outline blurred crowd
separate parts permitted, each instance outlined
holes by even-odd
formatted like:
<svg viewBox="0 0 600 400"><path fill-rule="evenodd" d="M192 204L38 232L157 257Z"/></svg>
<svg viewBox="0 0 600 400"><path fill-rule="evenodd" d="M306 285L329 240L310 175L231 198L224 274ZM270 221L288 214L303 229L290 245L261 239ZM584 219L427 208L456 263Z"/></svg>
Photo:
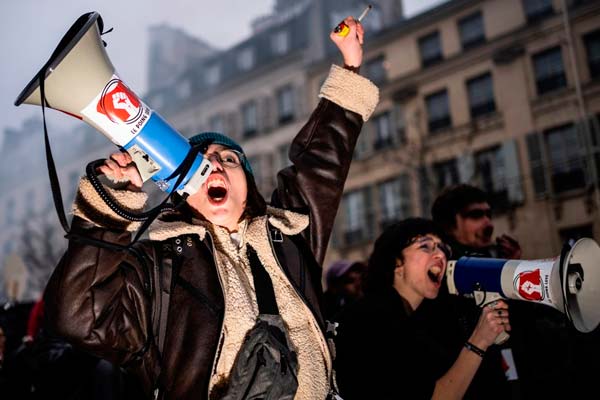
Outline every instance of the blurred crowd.
<svg viewBox="0 0 600 400"><path fill-rule="evenodd" d="M0 311L0 398L5 399L103 399L110 400L143 398L134 379L121 368L75 348L64 339L54 335L44 328L44 303L41 299L36 302L20 303L6 303Z"/></svg>
<svg viewBox="0 0 600 400"><path fill-rule="evenodd" d="M493 210L485 192L473 186L459 185L443 192L433 204L431 219L414 218L398 222L387 228L374 244L373 252L368 260L337 260L324 268L323 312L327 320L333 323L338 354L335 363L342 399L376 398L430 398L436 394L443 377L457 369L467 381L463 387L445 386L462 398L510 399L580 397L593 392L595 373L600 365L600 330L584 334L575 330L565 314L551 307L533 302L510 301L500 302L490 311L478 307L473 299L449 294L444 273L447 261L469 256L518 259L522 256L518 240L503 234L494 236ZM41 299L35 303L6 304L0 311L0 397L4 399L129 399L142 398L142 392L134 376L121 367L77 349L45 328L44 303ZM510 331L510 338L499 346L483 339L486 325ZM420 267L419 254L430 257ZM497 332L489 329L488 336L493 338Z"/></svg>

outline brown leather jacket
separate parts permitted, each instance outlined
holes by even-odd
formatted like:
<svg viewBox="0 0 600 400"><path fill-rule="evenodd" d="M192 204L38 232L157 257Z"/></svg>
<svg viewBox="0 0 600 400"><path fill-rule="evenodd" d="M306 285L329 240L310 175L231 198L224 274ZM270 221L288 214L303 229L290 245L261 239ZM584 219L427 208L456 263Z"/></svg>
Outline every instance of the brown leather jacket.
<svg viewBox="0 0 600 400"><path fill-rule="evenodd" d="M86 350L130 369L140 378L148 396L158 387L164 390L165 397L175 399L206 399L223 317L224 299L209 237L201 241L196 234L175 237L161 242L145 240L136 243L134 252L114 251L71 240L66 253L54 272L45 293L48 321L55 331ZM310 225L302 234L292 237L281 235L273 249L279 263L324 330L325 324L320 311L321 283L321 266L360 129L378 102L378 89L365 79L348 71L334 67L321 92L322 99L291 145L290 156L293 165L279 172L273 203L277 207L309 213ZM125 245L131 241L131 233L123 229L106 228L109 216L96 215L85 219L74 216L72 233ZM166 263L172 263L173 280L169 298L169 310L162 354L158 351L157 326L160 312L156 294L160 287L160 271Z"/></svg>

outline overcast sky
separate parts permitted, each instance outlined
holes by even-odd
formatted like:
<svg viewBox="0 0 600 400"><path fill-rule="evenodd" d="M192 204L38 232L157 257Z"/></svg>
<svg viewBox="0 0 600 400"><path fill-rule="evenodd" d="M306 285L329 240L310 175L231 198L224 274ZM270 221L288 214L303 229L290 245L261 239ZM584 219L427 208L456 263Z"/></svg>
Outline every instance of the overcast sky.
<svg viewBox="0 0 600 400"><path fill-rule="evenodd" d="M22 105L16 108L13 104L17 96L43 65L68 29L79 16L90 11L98 11L105 22L105 29L113 27L114 31L106 36L108 54L119 76L137 93L142 95L146 88L146 75L148 26L165 23L173 27L178 27L190 34L201 38L217 48L227 48L247 38L251 33L250 22L256 17L270 13L275 0L224 0L213 2L198 0L51 0L0 0L0 14L2 18L0 25L0 120L0 133L7 127L18 128L23 120L32 115L41 116L41 110L38 106ZM404 0L405 14L412 15L444 0ZM49 122L73 119L51 110L47 115Z"/></svg>

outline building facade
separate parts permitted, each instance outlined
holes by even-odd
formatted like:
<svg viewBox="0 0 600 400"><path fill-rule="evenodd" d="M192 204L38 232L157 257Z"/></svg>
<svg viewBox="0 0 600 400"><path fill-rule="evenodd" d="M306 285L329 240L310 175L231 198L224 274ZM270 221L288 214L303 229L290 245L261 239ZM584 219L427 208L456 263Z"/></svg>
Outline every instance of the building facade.
<svg viewBox="0 0 600 400"><path fill-rule="evenodd" d="M381 101L372 119L365 125L346 186L344 200L336 221L336 232L327 261L339 258L366 259L370 253L372 242L391 221L413 216L429 216L433 199L446 186L458 183L472 183L491 193L494 205L496 233L509 233L520 240L524 258L532 259L558 256L565 241L585 236L600 239L599 197L600 137L598 123L600 112L600 3L590 1L454 0L391 27L367 42L363 71L381 87Z"/></svg>
<svg viewBox="0 0 600 400"><path fill-rule="evenodd" d="M364 125L344 192L325 266L340 258L366 260L376 237L393 221L412 216L430 216L431 202L446 185L464 182L475 184L492 193L496 233L508 233L519 239L526 259L557 256L566 240L586 236L600 241L600 128L600 3L585 0L451 0L411 18L403 18L401 0L379 0L364 21L367 31L364 62L360 70L381 88L381 100L372 118ZM346 15L359 15L367 2L344 0L277 1L273 13L255 20L252 36L227 50L215 51L199 41L176 68L161 68L161 58L154 59L154 83L142 98L186 137L205 130L225 133L244 145L261 192L268 198L275 185L275 173L288 164L288 146L318 101L318 92L331 64L342 62L327 34ZM0 261L20 251L16 240L31 209L53 216L45 167L42 163L32 176L3 171L4 190L0 195ZM68 205L86 160L104 157L115 147L93 131L89 136L77 135L69 141L73 156L54 157L65 162L58 169ZM25 126L11 137L22 142L2 148L3 161L15 163L43 145L22 143L27 133L41 129ZM177 30L158 26L152 32L151 46L162 47L178 34ZM45 160L42 152L34 158Z"/></svg>
<svg viewBox="0 0 600 400"><path fill-rule="evenodd" d="M365 124L346 186L326 264L338 258L367 259L373 241L390 222L412 216L430 216L430 204L443 187L457 183L473 183L490 192L494 202L496 232L512 234L521 241L525 258L543 258L558 255L564 241L584 236L600 239L598 175L600 163L598 121L600 110L600 5L594 1L531 0L451 0L411 18L401 18L401 2L374 2L373 14L364 19L368 31L361 73L371 78L381 88L381 101L372 119ZM155 92L156 100L167 95L176 106L162 112L186 135L205 130L224 131L243 144L256 171L258 185L266 196L273 189L275 172L287 163L287 146L317 101L318 90L332 62L339 62L327 37L328 30L346 14L357 15L367 3L308 1L300 2L278 2L278 13L257 20L253 37L192 69L196 75L188 77L192 95L177 99L177 85L170 91Z"/></svg>

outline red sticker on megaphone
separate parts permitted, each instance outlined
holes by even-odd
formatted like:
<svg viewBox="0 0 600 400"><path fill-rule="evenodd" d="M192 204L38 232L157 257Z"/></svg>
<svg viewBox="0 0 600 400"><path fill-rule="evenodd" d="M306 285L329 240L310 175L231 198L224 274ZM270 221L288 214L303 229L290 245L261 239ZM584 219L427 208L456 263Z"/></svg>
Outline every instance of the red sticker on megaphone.
<svg viewBox="0 0 600 400"><path fill-rule="evenodd" d="M527 300L537 301L541 301L544 297L544 289L543 291L540 269L536 269L531 271L524 271L518 274L515 279L515 286L517 290L519 295L523 298Z"/></svg>
<svg viewBox="0 0 600 400"><path fill-rule="evenodd" d="M120 146L125 146L143 129L150 119L151 115L151 111L147 105L143 103L131 89L125 85L117 75L113 75L111 79L106 83L102 91L98 93L92 101L82 109L81 113L86 119L86 121L94 126L116 144Z"/></svg>
<svg viewBox="0 0 600 400"><path fill-rule="evenodd" d="M98 102L97 107L98 112L106 115L112 121L116 123L122 122L127 123L132 123L141 115L142 111L139 100L135 94L119 79L112 79L105 87Z"/></svg>

